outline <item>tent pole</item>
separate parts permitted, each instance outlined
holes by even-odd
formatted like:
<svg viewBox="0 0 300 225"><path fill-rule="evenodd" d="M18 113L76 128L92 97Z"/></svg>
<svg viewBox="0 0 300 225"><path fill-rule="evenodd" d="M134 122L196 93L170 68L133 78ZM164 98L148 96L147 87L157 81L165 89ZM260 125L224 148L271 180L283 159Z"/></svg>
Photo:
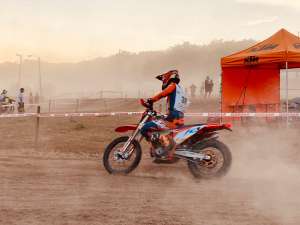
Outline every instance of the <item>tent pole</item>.
<svg viewBox="0 0 300 225"><path fill-rule="evenodd" d="M288 63L286 60L286 114L287 112L286 119L286 123L288 127L289 119L289 114L288 116L289 110L289 101L288 96L289 98L289 92L288 87L289 89L288 76Z"/></svg>
<svg viewBox="0 0 300 225"><path fill-rule="evenodd" d="M222 83L223 71L222 71L219 78L219 104L221 116L220 119L220 123L224 122L223 121L222 114L222 108L223 104L222 99L223 99L222 94Z"/></svg>

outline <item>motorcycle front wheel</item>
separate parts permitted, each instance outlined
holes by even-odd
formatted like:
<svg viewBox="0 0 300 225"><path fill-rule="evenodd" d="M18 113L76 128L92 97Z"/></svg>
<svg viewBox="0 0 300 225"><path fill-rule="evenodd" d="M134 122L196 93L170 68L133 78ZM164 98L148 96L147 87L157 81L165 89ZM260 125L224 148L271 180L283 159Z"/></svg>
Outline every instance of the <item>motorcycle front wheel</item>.
<svg viewBox="0 0 300 225"><path fill-rule="evenodd" d="M128 148L130 150L131 154L125 157L123 157L120 151L123 147L129 138L128 136L125 136L117 138L110 143L106 148L103 155L103 164L108 173L113 174L127 174L131 172L137 167L140 162L142 156L142 152L141 147L138 141L134 140L132 142Z"/></svg>

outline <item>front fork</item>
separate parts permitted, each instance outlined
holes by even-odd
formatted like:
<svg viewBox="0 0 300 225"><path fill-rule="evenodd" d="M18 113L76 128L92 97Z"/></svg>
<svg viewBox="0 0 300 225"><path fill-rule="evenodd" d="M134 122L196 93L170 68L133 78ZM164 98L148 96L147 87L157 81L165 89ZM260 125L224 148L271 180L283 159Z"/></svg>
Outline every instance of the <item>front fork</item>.
<svg viewBox="0 0 300 225"><path fill-rule="evenodd" d="M150 115L146 115L139 124L137 128L129 138L126 142L122 149L121 149L120 153L126 158L127 158L131 155L134 150L133 148L129 148L130 144L131 146L132 141L136 139L136 138L140 133L141 129L144 125L147 120L148 120L149 116ZM142 141L143 137L142 135L141 135L138 140L139 144Z"/></svg>

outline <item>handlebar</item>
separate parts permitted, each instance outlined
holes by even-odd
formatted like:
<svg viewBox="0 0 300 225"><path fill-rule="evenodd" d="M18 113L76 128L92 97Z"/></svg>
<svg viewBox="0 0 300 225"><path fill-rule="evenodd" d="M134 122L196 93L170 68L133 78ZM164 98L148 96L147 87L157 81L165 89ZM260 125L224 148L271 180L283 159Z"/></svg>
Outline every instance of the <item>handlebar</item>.
<svg viewBox="0 0 300 225"><path fill-rule="evenodd" d="M140 99L140 101L141 105L142 105L146 108L153 111L153 103L148 102L143 99Z"/></svg>
<svg viewBox="0 0 300 225"><path fill-rule="evenodd" d="M162 118L165 116L163 115L158 115L158 114L153 108L153 103L148 101L143 100L145 99L140 99L140 101L141 105L145 107L146 108L146 112L144 112L151 116L153 116L158 118Z"/></svg>

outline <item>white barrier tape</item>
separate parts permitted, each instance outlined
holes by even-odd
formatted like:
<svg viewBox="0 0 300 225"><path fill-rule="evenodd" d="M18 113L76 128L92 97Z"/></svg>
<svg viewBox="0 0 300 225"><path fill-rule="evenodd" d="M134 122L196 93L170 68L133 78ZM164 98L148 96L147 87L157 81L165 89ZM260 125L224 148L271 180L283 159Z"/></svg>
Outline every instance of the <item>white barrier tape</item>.
<svg viewBox="0 0 300 225"><path fill-rule="evenodd" d="M35 113L29 113L11 114L0 114L0 118L5 118L24 117L37 117L35 116L44 117L91 117L110 116L131 115L135 115L142 114L142 112L110 112L108 113L39 113L41 114Z"/></svg>
<svg viewBox="0 0 300 225"><path fill-rule="evenodd" d="M62 102L61 102L53 100L49 101L51 102L32 103L25 103L25 107L32 106L36 106L47 105L51 104L52 105L58 106L63 105L61 106L66 105L77 105L81 103L83 102ZM6 108L7 107L13 106L17 106L17 103L13 103L15 104L0 105L0 107ZM110 103L114 104L123 102L125 103L127 103L122 100L118 100L120 101L113 101ZM106 101L102 99L98 99L99 101ZM84 102L82 103L89 100L82 100Z"/></svg>
<svg viewBox="0 0 300 225"><path fill-rule="evenodd" d="M185 116L188 117L262 117L260 118L267 117L300 117L300 113L186 113Z"/></svg>
<svg viewBox="0 0 300 225"><path fill-rule="evenodd" d="M0 118L5 118L24 117L66 117L91 117L110 116L131 115L138 115L143 113L141 112L109 112L107 113L39 113L41 114L35 113L29 113L11 114L0 114Z"/></svg>
<svg viewBox="0 0 300 225"><path fill-rule="evenodd" d="M16 106L16 104L6 104L4 105L0 105L0 107L5 108L13 106Z"/></svg>
<svg viewBox="0 0 300 225"><path fill-rule="evenodd" d="M34 117L38 115L37 113L21 113L23 114L19 113L21 114L0 114L0 118L13 118L28 117Z"/></svg>
<svg viewBox="0 0 300 225"><path fill-rule="evenodd" d="M0 118L4 118L25 117L37 117L35 116L42 117L92 117L109 116L134 115L139 115L143 113L144 112L101 112L103 113L97 112L99 113L39 113L41 114L35 113L31 113L9 114L0 114ZM194 117L215 118L221 118L219 117L228 118L234 118L247 117L254 118L252 117L263 118L274 118L287 117L287 116L291 118L300 118L300 113L186 113L185 116L188 117Z"/></svg>

